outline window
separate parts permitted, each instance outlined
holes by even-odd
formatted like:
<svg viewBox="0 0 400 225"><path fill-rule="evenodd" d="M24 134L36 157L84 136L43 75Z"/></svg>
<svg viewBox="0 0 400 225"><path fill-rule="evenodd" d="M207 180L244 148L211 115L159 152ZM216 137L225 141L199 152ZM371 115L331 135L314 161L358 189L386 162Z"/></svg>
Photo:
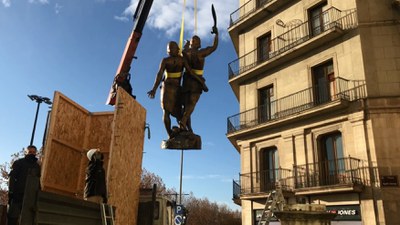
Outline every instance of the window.
<svg viewBox="0 0 400 225"><path fill-rule="evenodd" d="M266 148L261 150L260 153L260 169L261 169L260 173L261 183L260 188L261 186L261 191L269 191L275 189L275 184L279 179L279 163L278 152L276 147L269 147L271 148Z"/></svg>
<svg viewBox="0 0 400 225"><path fill-rule="evenodd" d="M259 111L258 109L259 117L259 123L263 123L268 121L272 119L274 115L275 111L273 108L273 102L274 98L273 89L273 85L271 85L264 88L260 89L259 90Z"/></svg>
<svg viewBox="0 0 400 225"><path fill-rule="evenodd" d="M331 86L333 86L334 75L333 66L333 62L334 61L330 60L313 68L312 69L313 91L314 99L314 104L317 105L325 103L331 101Z"/></svg>
<svg viewBox="0 0 400 225"><path fill-rule="evenodd" d="M322 11L324 6L326 5L326 2L324 2L310 9L308 13L309 17L310 34L311 36L315 36L323 32L324 30L324 25L326 21L324 20L323 11Z"/></svg>
<svg viewBox="0 0 400 225"><path fill-rule="evenodd" d="M269 33L267 34L262 36L257 39L258 55L258 62L261 63L269 59L269 54L271 50L271 33Z"/></svg>
<svg viewBox="0 0 400 225"><path fill-rule="evenodd" d="M342 136L340 132L333 132L335 133L328 134L321 137L319 141L319 154L320 160L319 164L320 168L320 175L321 185L331 185L339 183L340 175L345 172L345 165L343 152L342 141Z"/></svg>
<svg viewBox="0 0 400 225"><path fill-rule="evenodd" d="M268 2L272 0L257 0L257 2L256 0L257 8L262 6Z"/></svg>

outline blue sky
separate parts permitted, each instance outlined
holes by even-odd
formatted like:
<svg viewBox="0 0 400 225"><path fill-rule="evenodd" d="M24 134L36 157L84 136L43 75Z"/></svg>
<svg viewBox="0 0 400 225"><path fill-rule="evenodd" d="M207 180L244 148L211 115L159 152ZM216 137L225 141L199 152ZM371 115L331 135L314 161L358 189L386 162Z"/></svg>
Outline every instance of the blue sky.
<svg viewBox="0 0 400 225"><path fill-rule="evenodd" d="M137 0L28 0L0 0L0 81L2 86L0 90L3 101L0 113L0 163L9 161L12 154L29 145L37 105L26 96L32 94L53 98L54 91L59 91L92 112L112 111L113 107L105 105L107 95L133 24L131 16L137 4ZM202 39L203 47L211 45L213 37L210 33L213 23L211 15L211 3L215 3L221 40L217 51L206 59L205 76L210 91L202 95L192 117L193 130L202 137L203 146L201 151L186 151L184 154L183 193L193 192L196 197L202 197L237 208L232 202L232 179L237 179L240 168L240 156L226 138L226 120L228 116L238 113L238 103L228 83L227 64L236 58L227 30L230 13L238 7L236 1L220 0L200 0L198 4L198 28L197 33ZM132 76L131 83L138 101L147 109L147 120L151 128L151 140L145 139L143 165L146 169L160 176L168 187L179 191L180 151L160 150L161 141L167 137L163 124L158 91L155 99L149 99L146 94L151 88L161 59L166 56L166 46L169 40L178 41L183 0L155 0L136 54L138 59L133 61L131 70ZM42 103L39 115L34 144L41 148L46 116L48 107ZM185 20L185 39L189 39L194 33L193 0L187 0Z"/></svg>

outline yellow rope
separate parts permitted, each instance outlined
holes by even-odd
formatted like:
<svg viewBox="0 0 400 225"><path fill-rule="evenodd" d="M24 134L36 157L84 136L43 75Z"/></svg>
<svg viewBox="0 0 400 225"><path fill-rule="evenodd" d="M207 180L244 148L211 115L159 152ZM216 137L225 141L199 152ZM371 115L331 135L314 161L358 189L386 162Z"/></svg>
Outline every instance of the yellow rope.
<svg viewBox="0 0 400 225"><path fill-rule="evenodd" d="M194 21L195 19L194 32L196 36L197 34L197 0L194 0Z"/></svg>
<svg viewBox="0 0 400 225"><path fill-rule="evenodd" d="M184 31L184 16L186 5L186 0L183 0L183 8L182 13L181 28L180 34L179 45L180 53L182 50L183 43Z"/></svg>

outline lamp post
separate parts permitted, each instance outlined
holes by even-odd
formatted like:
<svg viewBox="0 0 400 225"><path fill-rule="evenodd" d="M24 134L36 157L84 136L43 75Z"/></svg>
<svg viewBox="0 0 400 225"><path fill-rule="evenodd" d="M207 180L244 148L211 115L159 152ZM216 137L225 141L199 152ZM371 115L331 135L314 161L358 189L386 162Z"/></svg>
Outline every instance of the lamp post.
<svg viewBox="0 0 400 225"><path fill-rule="evenodd" d="M34 122L32 134L30 142L30 145L34 144L33 143L36 127L36 126L40 104L43 102L49 105L53 104L52 103L51 101L48 97L44 97L35 95L28 95L28 96L31 100L36 102L37 104L37 108Z"/></svg>

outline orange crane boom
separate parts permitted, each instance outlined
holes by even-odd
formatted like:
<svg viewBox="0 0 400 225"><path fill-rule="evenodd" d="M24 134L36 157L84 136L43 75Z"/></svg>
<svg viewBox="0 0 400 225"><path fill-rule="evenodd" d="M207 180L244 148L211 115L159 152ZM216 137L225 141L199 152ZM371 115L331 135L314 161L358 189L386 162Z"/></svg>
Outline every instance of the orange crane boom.
<svg viewBox="0 0 400 225"><path fill-rule="evenodd" d="M132 88L130 82L130 74L131 64L135 55L136 50L141 37L143 29L152 5L153 0L139 0L135 13L133 17L135 22L130 36L128 40L115 76L110 91L106 104L110 105L114 105L116 100L117 89L120 87L127 91L131 96L136 97L132 93Z"/></svg>

